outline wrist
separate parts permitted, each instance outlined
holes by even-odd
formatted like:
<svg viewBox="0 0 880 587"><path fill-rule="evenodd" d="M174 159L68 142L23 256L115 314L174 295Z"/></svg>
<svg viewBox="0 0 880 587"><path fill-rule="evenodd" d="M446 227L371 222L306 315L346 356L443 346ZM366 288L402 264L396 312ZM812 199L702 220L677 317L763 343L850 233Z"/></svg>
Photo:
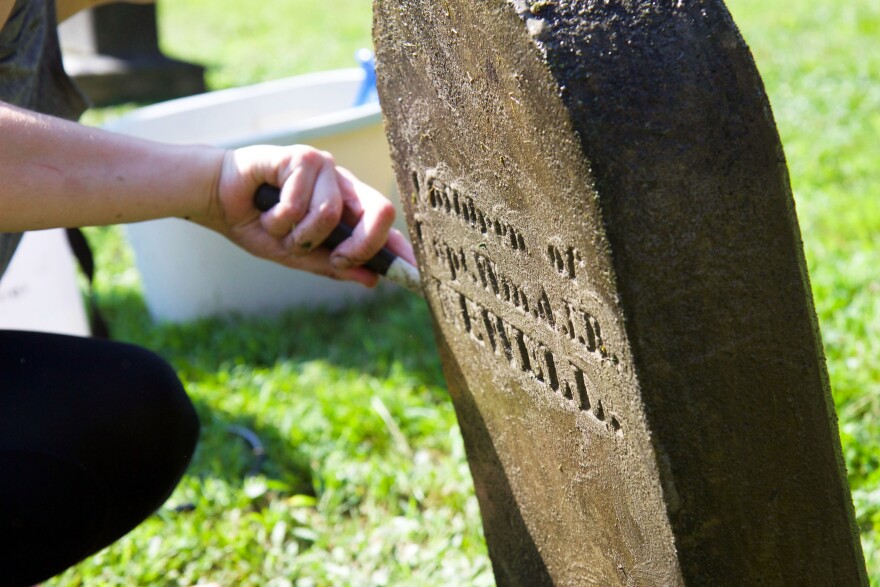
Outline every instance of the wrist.
<svg viewBox="0 0 880 587"><path fill-rule="evenodd" d="M191 163L197 170L196 174L198 187L192 193L192 198L187 200L186 209L178 216L184 219L192 221L210 228L216 229L223 224L224 212L220 197L220 187L223 170L227 164L227 158L231 156L231 151L213 147L197 147L199 152L192 157Z"/></svg>

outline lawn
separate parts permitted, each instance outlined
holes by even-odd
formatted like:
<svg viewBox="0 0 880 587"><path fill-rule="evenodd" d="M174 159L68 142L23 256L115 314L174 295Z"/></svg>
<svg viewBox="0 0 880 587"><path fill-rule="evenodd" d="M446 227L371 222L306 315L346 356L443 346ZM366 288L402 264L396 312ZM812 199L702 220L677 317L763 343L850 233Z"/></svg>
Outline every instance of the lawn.
<svg viewBox="0 0 880 587"><path fill-rule="evenodd" d="M395 585L492 585L493 581L461 438L442 380L425 305L404 293L383 306L373 305L335 314L292 312L271 321L230 317L183 325L150 324L131 255L118 228L89 229L89 236L98 247L98 296L117 337L157 349L172 362L187 386L203 422L202 438L193 466L167 505L123 540L47 585L184 585L213 581L226 586ZM880 3L874 1L770 3L763 0L729 0L728 4L753 51L771 99L787 155L840 424L841 436L872 584L880 585L880 244L880 50ZM208 65L208 84L215 90L316 70L352 66L354 50L369 45L370 3L366 0L265 0L256 4L219 0L166 0L159 7L162 44L167 54ZM243 440L229 432L233 424L253 430L265 446L267 458L260 467ZM118 111L91 113L87 120L96 121Z"/></svg>

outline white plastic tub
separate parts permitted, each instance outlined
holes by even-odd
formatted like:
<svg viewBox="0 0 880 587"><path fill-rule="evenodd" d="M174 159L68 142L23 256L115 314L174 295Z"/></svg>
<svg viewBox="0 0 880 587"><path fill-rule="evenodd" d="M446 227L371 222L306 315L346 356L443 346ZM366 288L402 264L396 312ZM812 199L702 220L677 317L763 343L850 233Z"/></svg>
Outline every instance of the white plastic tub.
<svg viewBox="0 0 880 587"><path fill-rule="evenodd" d="M338 163L389 197L398 211L397 227L405 232L405 223L396 190L378 102L352 107L365 74L359 68L326 72L175 100L140 109L105 126L110 130L149 139L174 143L198 143L229 147L263 144L279 145L305 143L333 153ZM155 320L185 321L200 317L231 312L267 315L295 306L337 307L374 293L356 284L338 282L285 268L250 256L217 234L182 220L170 219L129 225L127 232L141 274L147 306Z"/></svg>

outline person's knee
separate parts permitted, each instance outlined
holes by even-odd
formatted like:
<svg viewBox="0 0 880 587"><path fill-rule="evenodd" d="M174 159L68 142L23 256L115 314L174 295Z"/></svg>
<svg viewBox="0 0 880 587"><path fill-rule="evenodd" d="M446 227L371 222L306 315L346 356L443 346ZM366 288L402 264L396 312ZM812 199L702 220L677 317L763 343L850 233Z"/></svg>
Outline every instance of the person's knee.
<svg viewBox="0 0 880 587"><path fill-rule="evenodd" d="M199 434L199 421L196 411L181 382L170 364L153 352L139 347L129 347L133 363L125 365L123 377L129 382L127 392L138 405L128 411L135 419L140 421L139 426L155 431L175 445L173 451L191 456Z"/></svg>
<svg viewBox="0 0 880 587"><path fill-rule="evenodd" d="M130 345L113 345L102 354L106 361L103 370L104 384L117 391L110 397L105 397L105 414L100 419L100 430L93 438L105 444L102 455L92 451L94 470L104 479L110 494L109 503L114 514L111 535L121 536L162 505L175 489L191 461L199 434L199 421L194 407L172 367L163 359L151 351Z"/></svg>
<svg viewBox="0 0 880 587"><path fill-rule="evenodd" d="M120 391L114 402L115 406L111 409L114 434L120 434L132 443L130 458L135 461L153 462L153 473L159 473L158 469L167 470L171 476L179 478L192 457L199 434L199 421L194 407L172 367L165 360L149 350L129 345L118 345L114 354L108 354L108 358L117 360L114 377L118 379L116 386Z"/></svg>

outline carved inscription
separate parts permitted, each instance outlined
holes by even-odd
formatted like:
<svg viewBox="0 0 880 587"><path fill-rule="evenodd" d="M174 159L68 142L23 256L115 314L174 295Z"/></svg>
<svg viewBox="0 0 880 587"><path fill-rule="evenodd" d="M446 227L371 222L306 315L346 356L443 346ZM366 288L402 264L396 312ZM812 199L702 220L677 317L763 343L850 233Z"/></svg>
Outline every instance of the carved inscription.
<svg viewBox="0 0 880 587"><path fill-rule="evenodd" d="M550 244L547 250L547 255L551 263L558 273L572 280L577 278L576 270L583 265L583 260L579 251L573 247L566 247L560 250L556 245Z"/></svg>
<svg viewBox="0 0 880 587"><path fill-rule="evenodd" d="M455 189L432 177L423 182L415 180L417 186L424 184L427 195L428 204L434 210L456 218L483 235L498 238L512 250L525 253L528 251L525 239L522 233L509 223L497 217L494 218L477 206L471 197L462 195Z"/></svg>
<svg viewBox="0 0 880 587"><path fill-rule="evenodd" d="M452 282L463 283L467 282L476 285L517 310L524 315L530 316L547 328L566 337L587 351L616 364L620 363L618 357L610 352L602 336L601 326L597 318L574 302L565 300L553 305L544 287L540 285L520 285L498 268L497 264L481 251L471 251L470 257L463 247L454 248L435 235L425 241L425 232L422 228L422 242L431 258L444 268Z"/></svg>
<svg viewBox="0 0 880 587"><path fill-rule="evenodd" d="M431 278L431 285L441 303L444 318L460 332L467 335L474 344L492 353L511 368L530 376L539 384L551 392L560 394L579 410L587 412L600 422L605 423L611 432L621 433L620 419L614 413L607 413L597 390L589 388L584 370L574 359L567 357L561 358L544 343L531 336L502 318L480 303L470 299L447 283Z"/></svg>
<svg viewBox="0 0 880 587"><path fill-rule="evenodd" d="M572 407L589 414L613 433L622 433L621 420L608 407L600 391L591 385L588 372L604 369L620 370L620 361L605 341L599 319L575 300L552 298L540 281L524 285L492 259L483 237L496 236L505 248L528 255L529 247L525 234L510 223L489 216L477 205L472 197L461 194L436 178L413 173L414 199L420 200L422 213L437 214L464 223L465 227L478 233L477 240L468 245L452 244L433 231L434 222L425 222L425 216L417 213L415 221L416 237L428 263L435 269L429 283L446 321L474 344L513 370L527 376L548 392L562 396ZM574 281L583 260L576 248L547 244L544 249L556 275Z"/></svg>

